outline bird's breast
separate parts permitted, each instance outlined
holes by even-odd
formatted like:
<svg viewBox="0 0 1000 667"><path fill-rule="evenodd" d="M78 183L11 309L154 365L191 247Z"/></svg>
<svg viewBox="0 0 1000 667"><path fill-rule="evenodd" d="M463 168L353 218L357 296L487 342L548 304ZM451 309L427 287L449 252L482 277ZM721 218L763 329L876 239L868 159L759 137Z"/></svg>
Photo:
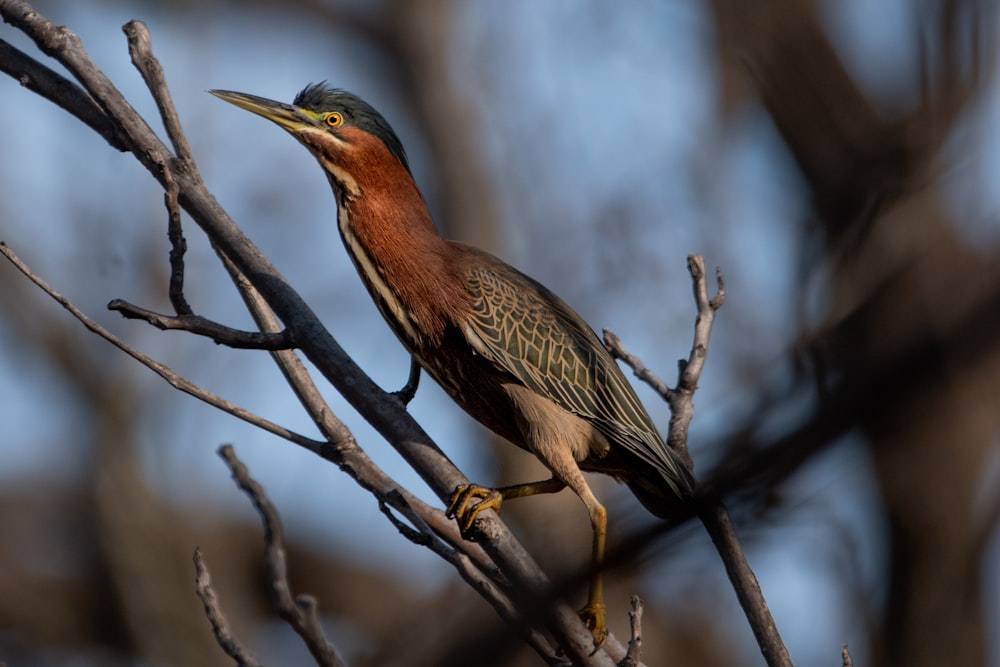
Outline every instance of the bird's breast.
<svg viewBox="0 0 1000 667"><path fill-rule="evenodd" d="M418 325L409 309L404 305L401 295L388 281L383 268L371 254L369 248L359 239L351 222L347 207L341 207L338 216L338 224L343 242L362 280L368 289L382 315L410 350L420 345L422 338L419 332Z"/></svg>

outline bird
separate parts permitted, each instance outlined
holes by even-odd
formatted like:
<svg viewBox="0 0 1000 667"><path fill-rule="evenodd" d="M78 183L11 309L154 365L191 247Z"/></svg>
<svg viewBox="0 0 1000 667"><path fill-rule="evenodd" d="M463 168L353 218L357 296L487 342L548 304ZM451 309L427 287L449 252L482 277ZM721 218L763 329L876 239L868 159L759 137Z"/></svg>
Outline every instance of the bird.
<svg viewBox="0 0 1000 667"><path fill-rule="evenodd" d="M618 364L583 318L548 288L488 252L441 237L412 174L402 142L381 113L357 95L322 83L308 85L288 104L244 93L211 89L213 95L271 121L287 131L315 157L330 182L337 205L337 225L345 248L379 311L419 368L429 374L462 409L493 432L537 457L552 472L549 479L496 488L464 483L454 490L445 513L456 519L464 539L476 539L475 520L486 509L500 510L503 501L570 488L586 505L592 528L592 568L587 603L578 613L599 647L608 635L601 569L607 535L607 514L582 473L601 472L625 483L646 509L662 519L676 518L694 494L693 475L675 451L667 446Z"/></svg>

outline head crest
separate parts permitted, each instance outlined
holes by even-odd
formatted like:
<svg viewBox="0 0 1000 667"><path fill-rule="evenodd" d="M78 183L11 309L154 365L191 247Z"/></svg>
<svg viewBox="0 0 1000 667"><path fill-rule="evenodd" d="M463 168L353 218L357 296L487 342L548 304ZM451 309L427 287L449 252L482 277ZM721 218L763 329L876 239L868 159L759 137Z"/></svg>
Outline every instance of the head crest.
<svg viewBox="0 0 1000 667"><path fill-rule="evenodd" d="M328 87L324 81L316 84L311 84L298 93L293 102L295 106L312 111L337 111L343 115L346 122L379 138L388 149L402 164L409 171L408 161L402 143L390 125L376 109L358 96L344 90Z"/></svg>

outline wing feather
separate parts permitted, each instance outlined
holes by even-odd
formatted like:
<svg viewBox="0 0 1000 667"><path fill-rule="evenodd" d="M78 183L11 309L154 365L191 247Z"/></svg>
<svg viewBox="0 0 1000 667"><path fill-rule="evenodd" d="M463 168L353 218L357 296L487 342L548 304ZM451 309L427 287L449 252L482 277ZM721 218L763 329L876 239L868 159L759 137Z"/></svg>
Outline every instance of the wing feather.
<svg viewBox="0 0 1000 667"><path fill-rule="evenodd" d="M686 469L663 441L628 381L596 335L575 311L542 285L490 256L491 262L477 262L466 277L467 290L471 298L472 314L465 327L465 337L477 352L512 375L527 387L590 422L613 443L623 446L658 470L678 496L690 492L691 482Z"/></svg>

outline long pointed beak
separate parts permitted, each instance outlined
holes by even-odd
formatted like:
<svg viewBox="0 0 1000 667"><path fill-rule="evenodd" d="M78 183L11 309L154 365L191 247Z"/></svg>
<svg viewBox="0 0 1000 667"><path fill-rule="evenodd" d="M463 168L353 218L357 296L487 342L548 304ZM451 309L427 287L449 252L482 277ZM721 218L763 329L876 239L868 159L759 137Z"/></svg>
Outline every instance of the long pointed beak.
<svg viewBox="0 0 1000 667"><path fill-rule="evenodd" d="M208 92L221 99L274 122L290 132L308 126L313 126L315 121L295 106L244 93L221 90L209 90Z"/></svg>

